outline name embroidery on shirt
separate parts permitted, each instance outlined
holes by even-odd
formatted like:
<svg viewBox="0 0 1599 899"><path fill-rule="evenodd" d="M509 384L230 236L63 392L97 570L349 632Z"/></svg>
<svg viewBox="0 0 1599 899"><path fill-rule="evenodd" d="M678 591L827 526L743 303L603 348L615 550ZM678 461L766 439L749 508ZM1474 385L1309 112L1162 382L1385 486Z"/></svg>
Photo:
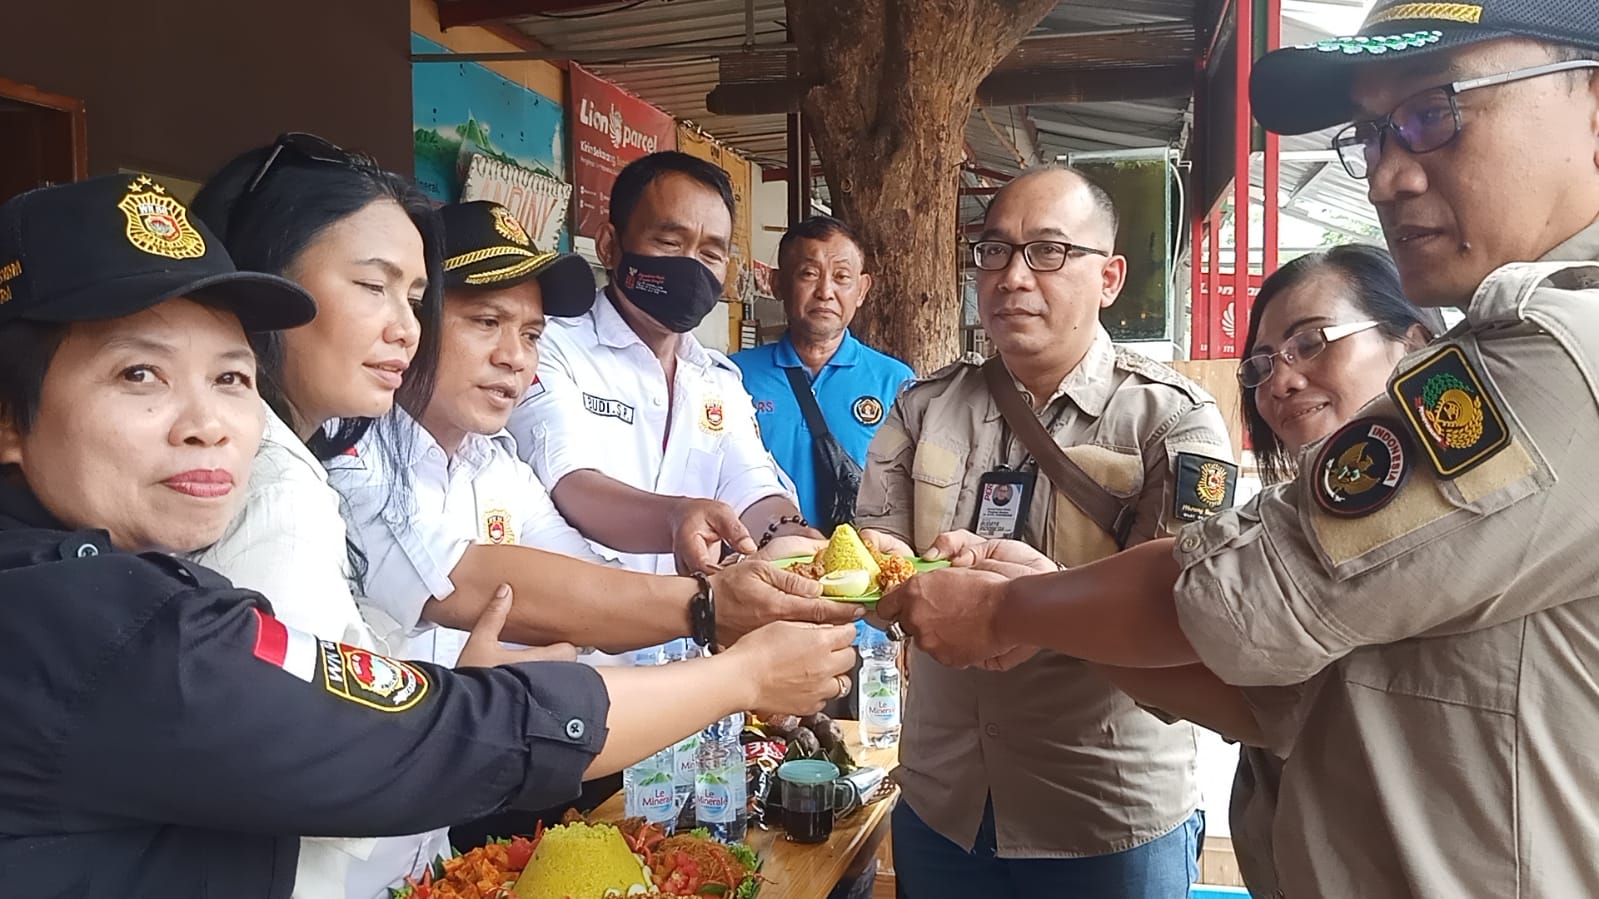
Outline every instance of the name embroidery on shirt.
<svg viewBox="0 0 1599 899"><path fill-rule="evenodd" d="M634 421L635 412L634 407L617 400L598 397L584 392L583 397L584 406L587 411L597 416L615 418L630 426Z"/></svg>

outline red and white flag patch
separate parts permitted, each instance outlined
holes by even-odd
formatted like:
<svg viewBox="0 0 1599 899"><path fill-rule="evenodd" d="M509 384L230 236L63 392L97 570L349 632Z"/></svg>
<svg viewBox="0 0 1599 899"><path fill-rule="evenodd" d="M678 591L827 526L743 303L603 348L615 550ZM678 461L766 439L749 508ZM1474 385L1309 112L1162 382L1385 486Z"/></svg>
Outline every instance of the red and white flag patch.
<svg viewBox="0 0 1599 899"><path fill-rule="evenodd" d="M540 381L536 374L523 398L523 399L530 400L542 395L546 392L546 388Z"/></svg>
<svg viewBox="0 0 1599 899"><path fill-rule="evenodd" d="M276 618L258 609L253 609L258 627L253 653L256 657L285 671L307 683L311 683L315 675L318 661L318 640L311 634L291 628Z"/></svg>

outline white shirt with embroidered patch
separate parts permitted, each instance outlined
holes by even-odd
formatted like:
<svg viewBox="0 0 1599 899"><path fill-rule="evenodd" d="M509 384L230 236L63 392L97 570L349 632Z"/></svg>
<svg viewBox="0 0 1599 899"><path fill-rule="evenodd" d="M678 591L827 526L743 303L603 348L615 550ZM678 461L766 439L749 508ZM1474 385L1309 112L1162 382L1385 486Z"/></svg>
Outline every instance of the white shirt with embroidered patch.
<svg viewBox="0 0 1599 899"><path fill-rule="evenodd" d="M354 455L340 456L329 463L329 481L345 497L344 512L358 548L365 554L367 567L361 604L370 619L392 621L403 647L396 655L454 667L469 634L423 620L427 601L450 597L456 590L450 574L472 544L501 544L529 546L597 562L587 543L560 515L530 468L517 457L509 434L469 435L452 459L448 458L436 440L411 417L396 409L399 440L410 440L411 502L389 500L397 485L375 445L375 432L359 444ZM383 841L367 863L351 866L350 897L384 896L387 888L398 885L395 872L418 876L435 857L449 852L448 830Z"/></svg>
<svg viewBox="0 0 1599 899"><path fill-rule="evenodd" d="M472 544L500 544L529 546L603 564L584 538L565 521L530 468L517 457L514 442L504 430L494 436L470 435L450 458L427 431L403 412L398 413L403 438L415 441L410 451L411 502L390 500L396 479L388 476L381 454L371 451L373 437L363 441L354 454L330 462L329 480L346 499L344 510L357 546L365 555L368 567L361 603L392 619L406 633L404 656L454 666L467 633L433 625L422 617L427 601L447 598L457 589L449 576Z"/></svg>
<svg viewBox="0 0 1599 899"><path fill-rule="evenodd" d="M674 389L669 394L660 362L622 317L603 288L589 313L575 318L552 318L540 341L539 377L515 410L508 426L522 455L550 490L571 472L589 468L636 488L653 493L723 500L740 514L761 499L776 495L795 496L792 485L762 443L755 423L753 403L736 366L724 355L704 347L691 333L681 336ZM672 554L624 554L595 543L595 551L636 571L676 574Z"/></svg>
<svg viewBox="0 0 1599 899"><path fill-rule="evenodd" d="M253 460L246 502L217 543L186 558L227 577L238 587L259 592L271 602L274 616L290 626L326 639L381 652L389 650L362 618L349 586L345 523L339 512L339 495L328 486L327 472L298 436L263 403L265 426L262 442ZM302 840L292 899L345 899L347 870L373 855L389 839L308 837Z"/></svg>

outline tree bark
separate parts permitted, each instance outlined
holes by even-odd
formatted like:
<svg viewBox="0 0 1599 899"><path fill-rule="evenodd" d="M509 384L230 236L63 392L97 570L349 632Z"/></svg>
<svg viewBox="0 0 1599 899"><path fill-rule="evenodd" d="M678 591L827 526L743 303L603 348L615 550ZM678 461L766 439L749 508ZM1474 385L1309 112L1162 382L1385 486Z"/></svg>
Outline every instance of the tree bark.
<svg viewBox="0 0 1599 899"><path fill-rule="evenodd" d="M863 340L902 359L924 375L958 355L961 306L957 285L958 169L964 158L964 131L980 82L1056 4L1055 0L786 0L788 20L798 51L800 76L812 85L802 105L829 189L833 211L860 233L875 282L872 296L856 316L854 330Z"/></svg>

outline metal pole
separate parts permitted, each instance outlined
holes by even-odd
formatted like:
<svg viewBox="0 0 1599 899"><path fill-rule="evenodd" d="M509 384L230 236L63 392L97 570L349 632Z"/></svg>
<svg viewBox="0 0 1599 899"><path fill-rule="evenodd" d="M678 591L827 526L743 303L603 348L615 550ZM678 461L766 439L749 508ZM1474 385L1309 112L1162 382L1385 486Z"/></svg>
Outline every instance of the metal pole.
<svg viewBox="0 0 1599 899"><path fill-rule="evenodd" d="M1280 135L1266 130L1264 138L1263 177L1264 210L1263 235L1263 273L1268 275L1277 269L1279 256ZM1281 40L1281 0L1266 0L1266 20L1265 24L1266 52L1271 52L1279 48Z"/></svg>
<svg viewBox="0 0 1599 899"><path fill-rule="evenodd" d="M1208 336L1208 324L1210 316L1210 297L1204 293L1204 267L1202 263L1204 247L1208 234L1208 218L1194 217L1191 223L1190 266L1190 341L1189 354L1191 359L1207 359L1211 357Z"/></svg>
<svg viewBox="0 0 1599 899"><path fill-rule="evenodd" d="M1249 80L1253 56L1254 0L1238 0L1235 6L1237 25L1235 32L1236 59L1235 100L1236 119L1235 124L1234 259L1234 353L1238 350L1244 330L1242 326L1247 314L1249 274L1249 253L1252 115L1249 99Z"/></svg>
<svg viewBox="0 0 1599 899"><path fill-rule="evenodd" d="M1209 234L1207 284L1211 305L1217 310L1224 308L1220 290L1221 282L1219 263L1220 230L1221 218L1219 211L1211 211L1207 217L1207 230ZM1223 335L1220 330L1220 315L1212 315L1207 321L1207 338L1210 348L1210 359L1221 358L1220 345Z"/></svg>

